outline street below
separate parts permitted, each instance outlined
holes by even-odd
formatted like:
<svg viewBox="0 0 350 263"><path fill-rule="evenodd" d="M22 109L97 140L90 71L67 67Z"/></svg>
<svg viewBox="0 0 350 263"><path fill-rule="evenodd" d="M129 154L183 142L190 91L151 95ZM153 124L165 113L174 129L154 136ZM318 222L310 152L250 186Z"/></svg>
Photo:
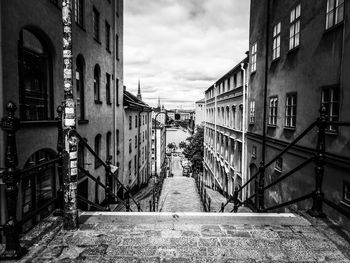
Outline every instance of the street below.
<svg viewBox="0 0 350 263"><path fill-rule="evenodd" d="M202 212L203 208L201 203L199 194L198 194L194 179L190 177L186 177L182 175L181 158L177 156L173 156L172 161L172 168L173 177L166 178L164 182L162 192L159 201L159 212Z"/></svg>

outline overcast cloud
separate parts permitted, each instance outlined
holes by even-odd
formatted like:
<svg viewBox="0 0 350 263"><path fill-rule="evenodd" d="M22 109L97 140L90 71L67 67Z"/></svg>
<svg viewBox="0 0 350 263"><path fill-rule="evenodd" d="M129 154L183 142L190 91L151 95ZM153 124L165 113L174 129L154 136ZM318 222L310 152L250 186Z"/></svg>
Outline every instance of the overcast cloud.
<svg viewBox="0 0 350 263"><path fill-rule="evenodd" d="M157 106L158 95L167 109L174 108L194 108L194 102L203 98L205 89L212 85L214 81L228 71L245 57L245 53L248 49L249 0L125 0L124 51L124 83L128 90L136 94L138 81L140 78L143 100L151 106Z"/></svg>

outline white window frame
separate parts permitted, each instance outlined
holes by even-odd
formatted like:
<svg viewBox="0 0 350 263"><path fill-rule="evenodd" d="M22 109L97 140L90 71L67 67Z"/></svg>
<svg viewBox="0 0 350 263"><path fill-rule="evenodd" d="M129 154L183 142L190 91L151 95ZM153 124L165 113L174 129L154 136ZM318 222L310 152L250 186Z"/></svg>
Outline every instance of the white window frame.
<svg viewBox="0 0 350 263"><path fill-rule="evenodd" d="M278 109L277 111L278 105L278 97L276 96L272 96L271 98L270 96L269 111L269 119L268 124L272 126L276 126L277 124L277 115Z"/></svg>
<svg viewBox="0 0 350 263"><path fill-rule="evenodd" d="M285 119L285 127L291 128L295 128L296 126L297 108L297 94L295 93L288 93L286 97Z"/></svg>
<svg viewBox="0 0 350 263"><path fill-rule="evenodd" d="M275 60L280 57L280 53L281 39L281 22L278 22L273 28L273 53L272 51L273 56L273 60Z"/></svg>
<svg viewBox="0 0 350 263"><path fill-rule="evenodd" d="M250 102L250 114L249 121L251 124L255 123L255 101L253 100L251 101Z"/></svg>
<svg viewBox="0 0 350 263"><path fill-rule="evenodd" d="M300 23L301 11L301 4L299 4L291 11L290 16L290 26L289 45L289 50L291 50L299 46L300 44L300 29L301 21Z"/></svg>
<svg viewBox="0 0 350 263"><path fill-rule="evenodd" d="M251 73L256 72L257 56L257 42L253 43L253 44L251 48Z"/></svg>
<svg viewBox="0 0 350 263"><path fill-rule="evenodd" d="M326 19L326 30L327 30L333 27L342 22L343 22L344 18L344 0L327 0Z"/></svg>
<svg viewBox="0 0 350 263"><path fill-rule="evenodd" d="M326 106L327 112L327 120L330 121L338 121L339 119L339 96L340 96L338 87L325 87L322 89L321 98L321 103ZM336 126L328 125L325 129L329 132L337 133L338 130ZM324 93L327 89L330 93L330 99L329 101L325 101L324 95L326 95ZM335 92L339 93L338 94L338 100L335 99ZM337 112L333 112L335 111L335 104L337 104Z"/></svg>

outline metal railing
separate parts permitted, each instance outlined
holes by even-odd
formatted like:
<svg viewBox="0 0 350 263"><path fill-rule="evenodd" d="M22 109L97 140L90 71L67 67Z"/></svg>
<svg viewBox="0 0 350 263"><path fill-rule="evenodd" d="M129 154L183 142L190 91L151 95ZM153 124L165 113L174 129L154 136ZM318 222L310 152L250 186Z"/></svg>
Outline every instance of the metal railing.
<svg viewBox="0 0 350 263"><path fill-rule="evenodd" d="M196 178L196 183L199 195L200 195L201 203L202 201L203 208L205 212L210 212L211 210L211 199L207 192L207 190L203 182L200 180L198 174Z"/></svg>
<svg viewBox="0 0 350 263"><path fill-rule="evenodd" d="M315 217L321 217L325 216L323 209L323 204L325 204L336 210L345 216L350 218L350 212L341 206L325 198L322 188L324 173L324 167L327 163L326 156L326 128L328 125L350 127L350 122L328 121L326 114L326 109L324 105L322 105L320 111L320 117L302 132L298 137L285 147L285 148L266 164L261 163L261 164L258 170L245 184L240 187L235 188L233 196L224 204L223 204L220 212L224 212L225 207L230 203L234 203L234 209L230 212L237 212L240 206L252 206L254 211L261 212L265 212L274 210L288 206L308 199L312 199L313 204L308 213ZM309 193L285 202L268 207L265 207L265 192L277 184L282 182L302 169L312 162L315 162L315 189ZM312 130L316 127L318 128L318 135L316 149L313 156L310 157L286 173L281 176L276 180L265 186L265 170L283 155L294 146ZM245 190L248 192L250 185L254 180L255 188L253 193L243 201L239 201L239 196Z"/></svg>

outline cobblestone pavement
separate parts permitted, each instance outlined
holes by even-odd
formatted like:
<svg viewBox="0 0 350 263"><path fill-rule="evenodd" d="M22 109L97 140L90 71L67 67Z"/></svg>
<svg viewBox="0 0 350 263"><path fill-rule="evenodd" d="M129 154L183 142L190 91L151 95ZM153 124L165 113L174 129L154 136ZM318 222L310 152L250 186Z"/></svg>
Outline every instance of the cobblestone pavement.
<svg viewBox="0 0 350 263"><path fill-rule="evenodd" d="M159 211L164 212L198 212L203 211L202 203L201 203L199 194L198 194L194 179L192 178L182 176L182 168L180 164L180 157L173 157L173 169L174 177L166 178L164 182L163 187L159 201Z"/></svg>
<svg viewBox="0 0 350 263"><path fill-rule="evenodd" d="M232 262L239 263L248 262L252 263L283 262L317 262L350 263L350 246L347 238L340 236L337 229L321 222L313 224L298 216L294 217L290 214L276 215L255 214L251 215L244 214L192 213L94 213L84 213L80 218L81 224L78 231L60 231L34 245L22 262L44 263L49 262L146 262Z"/></svg>

